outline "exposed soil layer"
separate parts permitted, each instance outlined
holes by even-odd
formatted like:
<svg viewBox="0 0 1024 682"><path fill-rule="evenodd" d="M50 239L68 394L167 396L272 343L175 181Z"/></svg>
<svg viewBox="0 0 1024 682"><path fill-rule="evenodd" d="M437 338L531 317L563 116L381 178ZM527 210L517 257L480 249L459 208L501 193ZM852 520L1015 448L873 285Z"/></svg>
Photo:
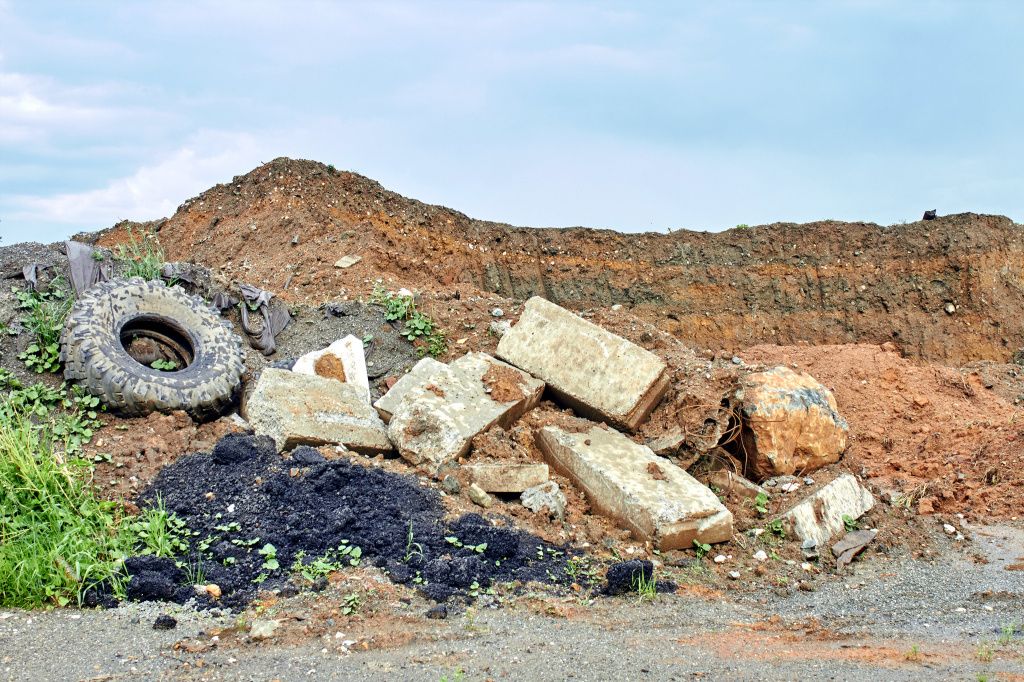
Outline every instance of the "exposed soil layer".
<svg viewBox="0 0 1024 682"><path fill-rule="evenodd" d="M985 387L985 381L976 371L921 365L900 357L894 349L865 345L808 347L757 346L742 352L747 361L787 364L811 374L833 391L840 410L852 428L843 464L866 477L879 488L891 491L893 501L908 504L921 513L960 512L973 517L1010 518L1024 516L1024 425L1020 418L1020 409L995 390Z"/></svg>
<svg viewBox="0 0 1024 682"><path fill-rule="evenodd" d="M609 230L521 228L471 219L457 211L404 198L355 173L337 172L318 162L281 158L186 201L171 218L154 224L171 259L196 261L222 271L226 277L271 289L289 301L323 302L343 295L368 295L373 278L382 277L446 296L456 290L493 292L520 301L534 294L573 308L620 303L695 346L732 351L752 344L895 342L907 356L960 364L979 359L1006 360L1024 344L1024 243L1020 226L1005 217L963 214L896 226L825 221L801 225L782 223L716 233L620 234ZM363 259L351 268L334 267L335 260L350 253ZM124 229L113 229L100 240L104 246L125 238Z"/></svg>
<svg viewBox="0 0 1024 682"><path fill-rule="evenodd" d="M307 565L321 557L347 566L351 553L340 555L338 549L359 546L362 560L380 566L394 582L418 586L425 595L440 602L473 589L484 590L493 583L519 581L570 584L565 572L565 551L510 526L471 513L449 522L437 493L420 485L418 480L343 460L327 460L313 448L298 447L287 461L277 454L270 439L235 434L224 437L211 452L191 454L164 468L140 498L140 506L153 505L158 498L193 531L188 556L180 558L190 567L203 566L204 581L221 587L220 604L233 607L246 604L262 589L285 586L297 561ZM128 589L130 598L184 601L196 595L186 573L170 561L144 557L131 560L127 565L133 576ZM268 568L268 554L259 550L272 544L277 568Z"/></svg>

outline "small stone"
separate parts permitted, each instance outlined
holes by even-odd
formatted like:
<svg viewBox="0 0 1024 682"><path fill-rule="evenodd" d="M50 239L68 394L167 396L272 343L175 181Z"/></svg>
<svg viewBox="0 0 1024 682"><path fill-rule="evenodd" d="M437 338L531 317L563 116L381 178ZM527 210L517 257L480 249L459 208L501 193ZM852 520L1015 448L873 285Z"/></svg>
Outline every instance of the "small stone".
<svg viewBox="0 0 1024 682"><path fill-rule="evenodd" d="M280 625L280 621L276 620L256 620L251 623L249 635L252 639L258 641L265 640L271 638Z"/></svg>
<svg viewBox="0 0 1024 682"><path fill-rule="evenodd" d="M763 534L766 531L762 528L755 528L751 530L751 532L752 536L756 538Z"/></svg>
<svg viewBox="0 0 1024 682"><path fill-rule="evenodd" d="M768 559L768 554L763 550L758 550L753 556L754 559L758 561L764 561Z"/></svg>
<svg viewBox="0 0 1024 682"><path fill-rule="evenodd" d="M294 245L298 245L299 243L299 235L297 234L292 237L291 244Z"/></svg>
<svg viewBox="0 0 1024 682"><path fill-rule="evenodd" d="M444 491L453 495L457 495L461 490L461 486L457 478L451 474L447 474L442 480L441 484Z"/></svg>
<svg viewBox="0 0 1024 682"><path fill-rule="evenodd" d="M567 501L556 481L549 481L539 485L529 488L522 493L520 500L524 507L536 513L546 511L550 517L559 520L563 520Z"/></svg>
<svg viewBox="0 0 1024 682"><path fill-rule="evenodd" d="M740 578L740 574L739 572L734 570L728 573L728 577L731 579L736 580Z"/></svg>
<svg viewBox="0 0 1024 682"><path fill-rule="evenodd" d="M495 308L491 311L491 315L496 318L500 318L504 316L504 311L500 308Z"/></svg>
<svg viewBox="0 0 1024 682"><path fill-rule="evenodd" d="M491 507L494 503L493 497L486 492L479 486L473 482L468 488L468 494L471 500L476 504L482 507L487 508Z"/></svg>
<svg viewBox="0 0 1024 682"><path fill-rule="evenodd" d="M814 484L814 479L810 477L804 477L803 481L805 485L809 486Z"/></svg>
<svg viewBox="0 0 1024 682"><path fill-rule="evenodd" d="M813 569L813 565L807 562L805 562L801 564L802 571L809 572Z"/></svg>
<svg viewBox="0 0 1024 682"><path fill-rule="evenodd" d="M957 309L955 305L951 302L947 302L944 307L945 312L950 315L954 314Z"/></svg>
<svg viewBox="0 0 1024 682"><path fill-rule="evenodd" d="M205 591L212 599L216 600L220 598L222 594L221 588L216 584L209 584L204 587Z"/></svg>
<svg viewBox="0 0 1024 682"><path fill-rule="evenodd" d="M791 493L796 491L802 486L798 483L794 482L790 482L785 484L781 486L781 490L785 493Z"/></svg>
<svg viewBox="0 0 1024 682"><path fill-rule="evenodd" d="M490 334L491 334L499 339L503 337L511 328L511 324L506 320L492 320L489 324L488 329Z"/></svg>
<svg viewBox="0 0 1024 682"><path fill-rule="evenodd" d="M335 268L339 268L346 269L356 264L362 260L361 256L352 255L348 255L343 257L334 263Z"/></svg>
<svg viewBox="0 0 1024 682"><path fill-rule="evenodd" d="M738 365L742 364L742 359L737 356L732 356L731 361L734 365Z"/></svg>
<svg viewBox="0 0 1024 682"><path fill-rule="evenodd" d="M447 606L443 604L439 604L429 609L425 614L428 619L437 619L442 620L448 618L448 611Z"/></svg>
<svg viewBox="0 0 1024 682"><path fill-rule="evenodd" d="M947 534L951 535L956 533L956 529L953 525L946 523L943 525L943 529Z"/></svg>
<svg viewBox="0 0 1024 682"><path fill-rule="evenodd" d="M718 554L720 555L715 556L713 560L715 564L721 564L725 562L726 560L726 556L724 555Z"/></svg>
<svg viewBox="0 0 1024 682"><path fill-rule="evenodd" d="M153 624L153 629L158 630L169 630L175 628L177 624L177 620L173 617L167 614L160 614L155 620Z"/></svg>
<svg viewBox="0 0 1024 682"><path fill-rule="evenodd" d="M623 306L620 304L615 304L611 306L611 310L613 311L617 311L621 310Z"/></svg>
<svg viewBox="0 0 1024 682"><path fill-rule="evenodd" d="M817 548L817 542L812 538L807 538L802 543L801 548L804 558L810 560L817 559L820 555L820 554Z"/></svg>

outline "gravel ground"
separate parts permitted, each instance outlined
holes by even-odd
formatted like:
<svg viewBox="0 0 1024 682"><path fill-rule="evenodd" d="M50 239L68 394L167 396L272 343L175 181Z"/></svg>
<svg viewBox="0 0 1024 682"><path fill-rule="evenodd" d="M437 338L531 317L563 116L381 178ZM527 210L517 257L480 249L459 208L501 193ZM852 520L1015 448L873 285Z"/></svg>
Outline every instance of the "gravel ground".
<svg viewBox="0 0 1024 682"><path fill-rule="evenodd" d="M200 679L250 680L343 679L475 680L480 679L677 679L824 680L1013 679L1024 674L1024 636L1019 629L1008 641L999 642L1004 625L1024 625L1024 581L1020 572L1005 570L1007 560L1024 554L1024 532L1019 528L977 528L975 548L990 558L987 564L971 562L959 551L948 551L932 562L906 559L857 561L847 575L813 592L780 597L768 592L756 598L662 596L652 603L636 604L634 599L600 599L589 607L557 600L531 608L526 600L504 609L484 609L438 621L426 621L411 645L367 651L339 646L340 637L294 643L269 642L213 647L200 654L173 647L183 640L212 642L204 631L232 624L235 617L165 605L133 604L109 611L0 612L1 677L12 680L88 679L101 680ZM180 623L173 631L156 631L151 624L159 613L175 613Z"/></svg>

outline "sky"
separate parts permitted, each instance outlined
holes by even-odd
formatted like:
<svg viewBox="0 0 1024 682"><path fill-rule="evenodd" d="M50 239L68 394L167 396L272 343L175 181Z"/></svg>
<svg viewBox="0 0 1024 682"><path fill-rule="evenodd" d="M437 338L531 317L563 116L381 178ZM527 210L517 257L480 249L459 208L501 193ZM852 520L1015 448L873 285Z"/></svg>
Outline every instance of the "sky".
<svg viewBox="0 0 1024 682"><path fill-rule="evenodd" d="M48 2L44 0L0 0L0 244L61 239L79 231L102 229L122 219L145 220L172 215L179 203L279 156L313 159L371 177L396 192L479 218L530 226L591 226L631 231L722 230L737 225L839 219L891 224L919 219L922 211L997 213L1024 221L1024 1L670 2L324 2L237 0Z"/></svg>

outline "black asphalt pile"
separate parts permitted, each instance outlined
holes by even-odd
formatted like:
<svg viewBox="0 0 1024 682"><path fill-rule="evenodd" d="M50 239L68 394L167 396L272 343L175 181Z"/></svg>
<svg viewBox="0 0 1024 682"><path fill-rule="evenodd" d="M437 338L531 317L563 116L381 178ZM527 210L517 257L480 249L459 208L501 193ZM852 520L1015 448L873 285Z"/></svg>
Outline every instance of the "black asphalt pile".
<svg viewBox="0 0 1024 682"><path fill-rule="evenodd" d="M215 602L206 592L197 597L200 604L235 607L247 604L261 590L286 587L289 583L318 585L329 570L367 562L382 568L394 582L416 586L428 597L437 601L483 593L493 584L509 581L570 585L566 572L566 551L515 528L498 526L474 513L446 523L439 495L408 477L340 460L326 460L313 448L298 447L289 459L280 457L269 438L234 434L224 437L210 453L190 454L164 469L138 500L141 507L162 503L185 522L190 532L188 553L173 559L135 557L127 560L129 599L184 602L198 595L193 583L217 585L221 594Z"/></svg>

